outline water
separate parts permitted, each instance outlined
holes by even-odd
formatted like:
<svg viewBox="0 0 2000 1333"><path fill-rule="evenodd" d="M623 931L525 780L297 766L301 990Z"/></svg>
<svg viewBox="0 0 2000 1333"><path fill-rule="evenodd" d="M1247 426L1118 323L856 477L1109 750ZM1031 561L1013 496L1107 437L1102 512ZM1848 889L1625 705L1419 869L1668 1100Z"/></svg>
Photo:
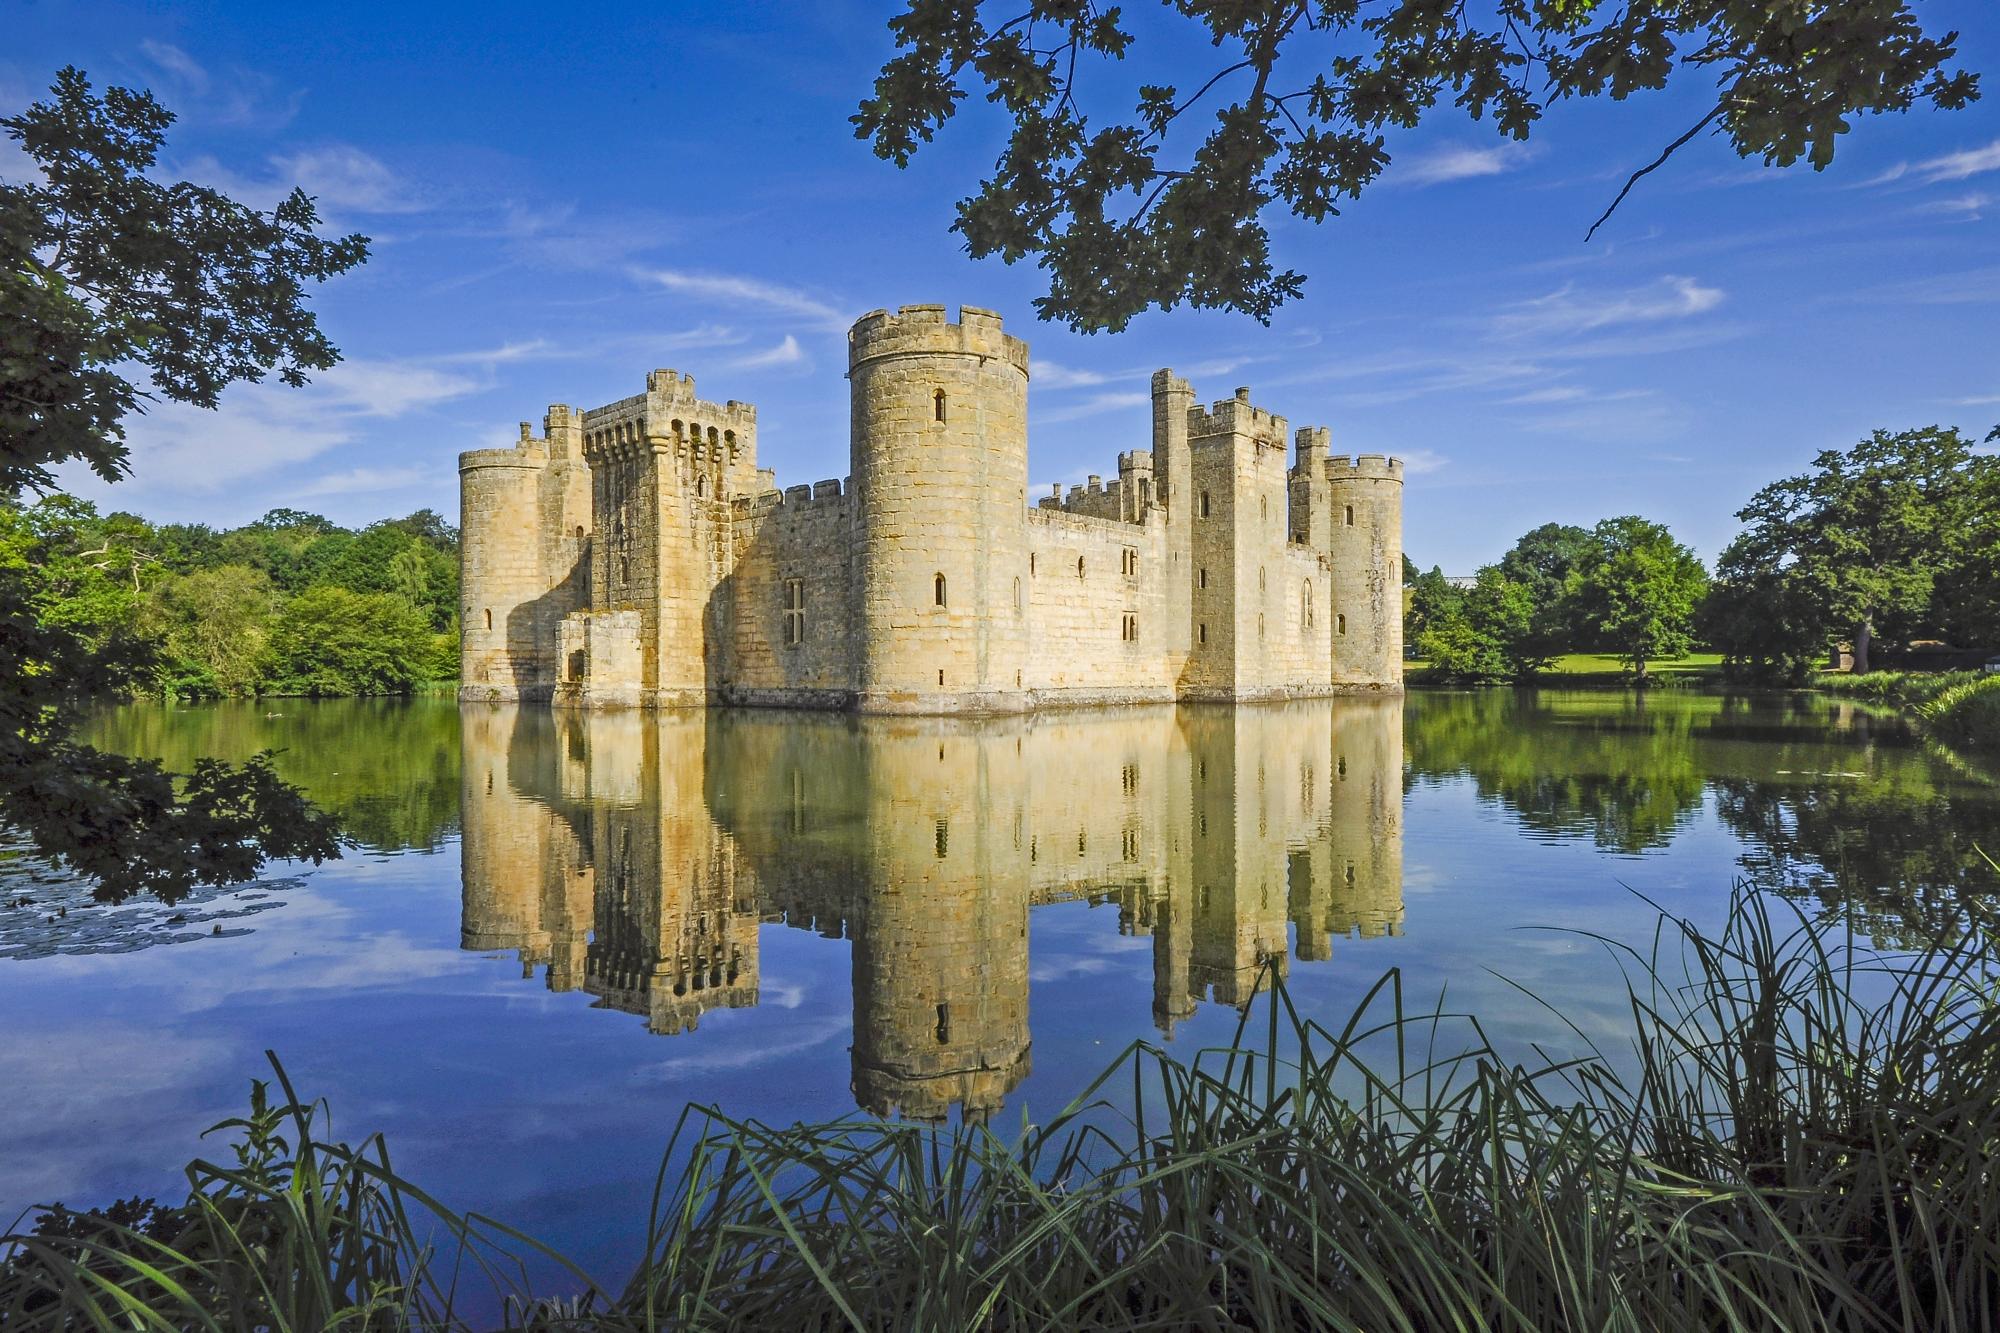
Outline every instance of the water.
<svg viewBox="0 0 2000 1333"><path fill-rule="evenodd" d="M1502 1041L1621 1041L1627 1018L1614 959L1582 930L1644 943L1659 906L1714 922L1736 877L1750 877L1889 945L1921 947L2000 883L1974 847L2000 848L2000 789L1887 718L1822 698L1490 691L1249 708L1141 709L977 723L780 713L561 715L427 700L124 708L99 719L98 742L172 763L281 747L280 769L341 816L359 845L342 861L179 903L100 907L59 877L14 875L0 919L0 1224L30 1203L173 1192L203 1128L238 1111L272 1048L303 1092L329 1099L340 1132L386 1131L398 1167L450 1202L526 1227L612 1279L629 1259L666 1137L689 1099L775 1122L867 1112L1012 1122L1056 1108L1132 1039L1162 1040L1181 1053L1229 1040L1264 958L1283 957L1297 1004L1339 1018L1388 967L1402 968L1408 993L1479 1012Z"/></svg>

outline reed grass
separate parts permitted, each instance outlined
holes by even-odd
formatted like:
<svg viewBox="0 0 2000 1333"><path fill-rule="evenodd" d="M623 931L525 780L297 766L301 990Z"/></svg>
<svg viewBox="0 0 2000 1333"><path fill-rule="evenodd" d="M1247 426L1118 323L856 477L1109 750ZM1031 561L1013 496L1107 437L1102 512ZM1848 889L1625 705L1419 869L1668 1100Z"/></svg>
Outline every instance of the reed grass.
<svg viewBox="0 0 2000 1333"><path fill-rule="evenodd" d="M524 1259L556 1257L490 1220L453 1213L397 1177L378 1139L353 1149L315 1137L324 1109L255 1103L234 1168L195 1164L188 1203L157 1228L102 1217L11 1240L0 1275L0 1328L471 1328L467 1293L518 1329L943 1329L1732 1330L1985 1330L2000 1326L2000 1000L1992 943L1976 931L1931 954L1888 956L1773 899L1738 890L1725 925L1712 934L1667 914L1644 952L1605 941L1624 966L1634 1037L1630 1051L1600 1052L1572 1028L1567 1050L1511 1059L1474 1017L1410 1005L1393 970L1339 1026L1300 1013L1279 979L1232 1044L1183 1062L1143 1042L1128 1049L1055 1119L1010 1133L856 1119L780 1128L691 1107L658 1179L639 1272L623 1290L602 1290L572 1270L573 1290L539 1299L519 1281Z"/></svg>

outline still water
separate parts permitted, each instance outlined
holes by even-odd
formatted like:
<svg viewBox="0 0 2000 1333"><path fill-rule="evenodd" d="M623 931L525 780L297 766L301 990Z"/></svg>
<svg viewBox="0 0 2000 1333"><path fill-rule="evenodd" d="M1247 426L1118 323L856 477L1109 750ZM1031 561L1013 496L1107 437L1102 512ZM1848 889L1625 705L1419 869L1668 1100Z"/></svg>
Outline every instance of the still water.
<svg viewBox="0 0 2000 1333"><path fill-rule="evenodd" d="M1739 877L1773 888L1886 944L1922 946L2000 884L1975 847L2000 848L2000 788L1891 720L1822 698L1489 691L1247 708L1140 709L976 723L761 713L576 715L426 701L271 702L186 709L124 708L99 719L97 742L178 765L280 747L279 769L341 815L356 845L343 860L182 903L91 907L85 891L48 876L9 880L32 905L0 910L0 1225L30 1203L171 1192L204 1127L238 1111L270 1048L347 1135L384 1130L398 1167L450 1202L519 1224L612 1278L630 1255L668 1132L690 1099L774 1122L865 1112L1010 1125L1054 1109L1135 1038L1187 1052L1229 1040L1265 959L1279 960L1302 1010L1340 1019L1387 968L1401 968L1407 993L1480 1013L1499 1040L1619 1042L1626 1017L1615 961L1582 930L1643 943L1660 907L1713 922Z"/></svg>

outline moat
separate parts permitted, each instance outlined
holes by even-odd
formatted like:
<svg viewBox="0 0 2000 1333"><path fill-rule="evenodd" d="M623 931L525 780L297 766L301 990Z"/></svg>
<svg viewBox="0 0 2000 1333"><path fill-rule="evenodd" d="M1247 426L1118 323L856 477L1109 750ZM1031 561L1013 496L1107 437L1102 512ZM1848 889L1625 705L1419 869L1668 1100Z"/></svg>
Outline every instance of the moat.
<svg viewBox="0 0 2000 1333"><path fill-rule="evenodd" d="M343 861L180 904L100 908L57 879L13 875L0 921L0 1005L15 1034L0 1060L0 1211L171 1189L202 1128L238 1112L271 1047L304 1092L329 1099L340 1132L385 1131L399 1167L451 1202L514 1222L586 1262L617 1270L668 1134L689 1099L774 1122L864 1111L1012 1125L1055 1108L1135 1038L1191 1050L1228 1041L1266 963L1284 968L1296 1004L1339 1017L1391 966L1411 996L1482 1014L1506 1040L1618 1042L1627 1022L1613 964L1583 930L1644 944L1654 907L1713 921L1739 877L1772 888L1885 944L1920 947L1989 905L2000 884L1976 848L2000 849L2000 786L1889 718L1818 696L1415 691L1407 698L1060 713L980 722L773 712L580 712L421 700L125 708L101 717L93 740L178 765L280 747L279 769L341 815L357 845Z"/></svg>

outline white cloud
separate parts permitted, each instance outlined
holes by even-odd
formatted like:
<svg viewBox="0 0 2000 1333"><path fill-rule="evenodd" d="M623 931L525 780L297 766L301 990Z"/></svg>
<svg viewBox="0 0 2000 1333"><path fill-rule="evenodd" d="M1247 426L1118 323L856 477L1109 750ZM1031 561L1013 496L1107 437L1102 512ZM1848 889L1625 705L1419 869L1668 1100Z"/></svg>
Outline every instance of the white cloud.
<svg viewBox="0 0 2000 1333"><path fill-rule="evenodd" d="M801 290L740 275L702 273L665 269L638 270L637 276L672 292L712 301L771 309L806 319L822 331L844 333L852 322L852 316Z"/></svg>
<svg viewBox="0 0 2000 1333"><path fill-rule="evenodd" d="M1398 450L1395 455L1403 460L1406 475L1420 475L1438 471L1447 466L1449 459L1433 450L1422 448Z"/></svg>
<svg viewBox="0 0 2000 1333"><path fill-rule="evenodd" d="M780 344L764 351L743 357L732 363L732 368L739 370L772 368L799 364L805 362L806 358L795 336L787 334Z"/></svg>
<svg viewBox="0 0 2000 1333"><path fill-rule="evenodd" d="M1044 389L1061 389L1096 386L1107 382L1108 376L1099 372L1071 369L1052 362L1035 359L1030 362L1030 384L1034 387Z"/></svg>
<svg viewBox="0 0 2000 1333"><path fill-rule="evenodd" d="M248 175L224 166L212 156L197 157L180 168L189 179L218 190L245 204L269 211L296 186L317 200L324 213L405 214L427 211L432 205L414 186L373 155L350 145L333 144L285 155L269 156L262 171Z"/></svg>
<svg viewBox="0 0 2000 1333"><path fill-rule="evenodd" d="M181 48L167 43L144 39L138 44L142 55L158 69L176 79L191 91L206 92L210 83L208 72Z"/></svg>
<svg viewBox="0 0 2000 1333"><path fill-rule="evenodd" d="M2000 404L2000 393L1990 395L1968 396L1950 400L1951 405L1963 407L1984 406Z"/></svg>
<svg viewBox="0 0 2000 1333"><path fill-rule="evenodd" d="M1963 221L1982 221L1984 211L1995 203L1995 196L1981 192L1972 192L1954 197L1931 201L1920 208L1921 212L1950 216Z"/></svg>
<svg viewBox="0 0 2000 1333"><path fill-rule="evenodd" d="M212 496L239 490L253 481L287 469L296 469L358 438L365 422L405 418L484 388L478 379L434 366L353 359L339 364L299 390L270 382L232 387L214 412L168 401L127 423L134 475L114 492L140 506L157 496ZM359 468L324 479L293 473L287 489L325 486L315 494L347 494L387 475L386 471Z"/></svg>
<svg viewBox="0 0 2000 1333"><path fill-rule="evenodd" d="M304 484L297 492L301 497L378 493L405 490L427 485L442 484L444 478L433 469L411 466L391 468L358 467L345 472L325 474Z"/></svg>
<svg viewBox="0 0 2000 1333"><path fill-rule="evenodd" d="M1609 327L1686 319L1715 310L1726 297L1721 288L1703 285L1693 278L1668 275L1647 286L1607 292L1581 291L1572 283L1544 296L1513 304L1491 319L1490 332L1505 339L1541 339L1585 333Z"/></svg>
<svg viewBox="0 0 2000 1333"><path fill-rule="evenodd" d="M1034 414L1034 423L1052 424L1080 419L1104 413L1151 405L1151 392L1108 392L1094 395L1082 402L1053 410Z"/></svg>
<svg viewBox="0 0 2000 1333"><path fill-rule="evenodd" d="M1589 396L1589 390L1574 386L1557 386L1530 391L1505 398L1501 401L1507 405L1543 405L1580 400Z"/></svg>
<svg viewBox="0 0 2000 1333"><path fill-rule="evenodd" d="M1974 175L2000 170L2000 138L1983 147L1958 151L1918 163L1914 169L1923 176L1927 183L1962 180Z"/></svg>
<svg viewBox="0 0 2000 1333"><path fill-rule="evenodd" d="M1451 145L1397 159L1383 180L1413 187L1423 187L1460 180L1494 176L1517 169L1528 161L1531 155L1527 144L1503 143L1485 148Z"/></svg>

